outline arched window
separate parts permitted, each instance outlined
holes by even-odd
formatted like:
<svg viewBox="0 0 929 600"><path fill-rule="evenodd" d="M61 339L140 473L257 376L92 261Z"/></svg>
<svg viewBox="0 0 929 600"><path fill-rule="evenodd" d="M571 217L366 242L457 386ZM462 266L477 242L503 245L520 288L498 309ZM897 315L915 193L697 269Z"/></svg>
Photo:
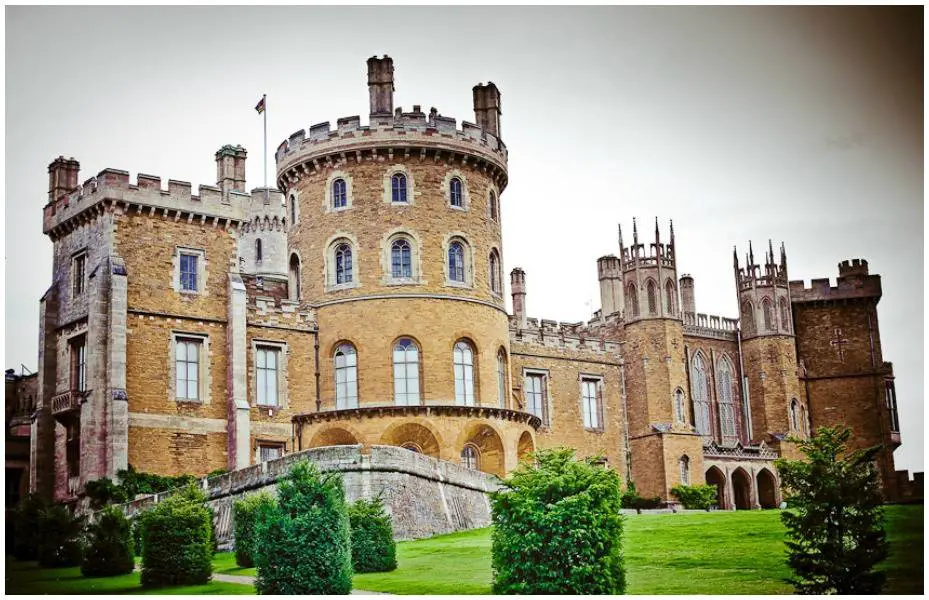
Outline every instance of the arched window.
<svg viewBox="0 0 929 600"><path fill-rule="evenodd" d="M261 239L256 239L255 244L255 256L256 262L260 262L263 260L262 255L262 243Z"/></svg>
<svg viewBox="0 0 929 600"><path fill-rule="evenodd" d="M466 444L462 450L461 455L461 464L466 468L474 470L479 470L479 454L476 448L471 444Z"/></svg>
<svg viewBox="0 0 929 600"><path fill-rule="evenodd" d="M492 189L489 193L489 202L490 218L495 221L497 221L499 217L498 212L497 199L495 194Z"/></svg>
<svg viewBox="0 0 929 600"><path fill-rule="evenodd" d="M639 306L636 287L634 283L630 283L627 289L627 298L628 312L630 312L633 317L639 316Z"/></svg>
<svg viewBox="0 0 929 600"><path fill-rule="evenodd" d="M690 485L689 462L689 457L685 455L679 459L680 470L681 484L684 485Z"/></svg>
<svg viewBox="0 0 929 600"><path fill-rule="evenodd" d="M464 248L462 242L455 241L449 245L448 254L448 270L450 280L465 283Z"/></svg>
<svg viewBox="0 0 929 600"><path fill-rule="evenodd" d="M333 208L343 208L347 206L346 181L340 177L332 181L332 200Z"/></svg>
<svg viewBox="0 0 929 600"><path fill-rule="evenodd" d="M455 344L453 353L456 405L462 405L472 406L475 404L474 381L474 367L473 350L470 344L466 341L462 340Z"/></svg>
<svg viewBox="0 0 929 600"><path fill-rule="evenodd" d="M732 366L726 358L722 358L718 361L716 382L719 405L720 433L725 446L734 443L737 439L734 404L733 403Z"/></svg>
<svg viewBox="0 0 929 600"><path fill-rule="evenodd" d="M762 302L762 307L764 323L764 327L766 331L771 331L775 329L773 324L774 318L772 306L770 301L766 298Z"/></svg>
<svg viewBox="0 0 929 600"><path fill-rule="evenodd" d="M395 344L393 350L393 371L395 404L400 405L420 405L420 389L418 347L411 338L401 338Z"/></svg>
<svg viewBox="0 0 929 600"><path fill-rule="evenodd" d="M391 176L392 203L408 203L407 194L407 179L405 174L401 173L396 173Z"/></svg>
<svg viewBox="0 0 929 600"><path fill-rule="evenodd" d="M297 201L294 195L290 196L291 219L291 223L294 224L296 223L297 207Z"/></svg>
<svg viewBox="0 0 929 600"><path fill-rule="evenodd" d="M741 304L742 330L743 335L753 335L755 331L755 320L753 307L750 301L747 300Z"/></svg>
<svg viewBox="0 0 929 600"><path fill-rule="evenodd" d="M336 284L349 283L353 281L352 250L350 245L346 243L342 243L335 248L335 262Z"/></svg>
<svg viewBox="0 0 929 600"><path fill-rule="evenodd" d="M667 280L665 288L665 295L666 311L668 315L674 315L676 311L675 292L674 286L671 280Z"/></svg>
<svg viewBox="0 0 929 600"><path fill-rule="evenodd" d="M709 401L708 398L708 383L706 370L702 354L698 352L694 356L692 362L692 370L691 374L692 390L691 394L694 406L694 424L698 433L703 436L706 441L709 441L710 435Z"/></svg>
<svg viewBox="0 0 929 600"><path fill-rule="evenodd" d="M796 432L800 430L799 423L798 407L799 405L797 399L792 399L790 407L790 421L791 429Z"/></svg>
<svg viewBox="0 0 929 600"><path fill-rule="evenodd" d="M648 308L649 314L657 314L657 294L655 281L649 280L647 284L647 296Z"/></svg>
<svg viewBox="0 0 929 600"><path fill-rule="evenodd" d="M358 408L357 367L357 355L354 346L348 343L338 345L334 354L335 381L336 393L336 409Z"/></svg>
<svg viewBox="0 0 929 600"><path fill-rule="evenodd" d="M489 259L489 275L491 291L496 294L500 294L501 290L499 258L496 250L492 250Z"/></svg>
<svg viewBox="0 0 929 600"><path fill-rule="evenodd" d="M293 253L290 258L288 274L288 283L289 295L291 300L300 300L300 260L296 253Z"/></svg>
<svg viewBox="0 0 929 600"><path fill-rule="evenodd" d="M684 399L684 393L682 389L679 388L674 391L674 404L676 420L681 423L685 423L686 419Z"/></svg>
<svg viewBox="0 0 929 600"><path fill-rule="evenodd" d="M782 329L789 332L790 330L791 319L789 306L786 298L782 297L779 301L780 307Z"/></svg>
<svg viewBox="0 0 929 600"><path fill-rule="evenodd" d="M449 197L451 206L461 208L463 207L462 188L462 181L457 177L453 177L449 183Z"/></svg>
<svg viewBox="0 0 929 600"><path fill-rule="evenodd" d="M505 350L502 348L498 351L497 358L498 395L498 401L500 408L506 408L506 383L507 379L506 356Z"/></svg>
<svg viewBox="0 0 929 600"><path fill-rule="evenodd" d="M407 279L412 278L412 255L410 243L405 239L397 239L391 245L391 276L395 279Z"/></svg>

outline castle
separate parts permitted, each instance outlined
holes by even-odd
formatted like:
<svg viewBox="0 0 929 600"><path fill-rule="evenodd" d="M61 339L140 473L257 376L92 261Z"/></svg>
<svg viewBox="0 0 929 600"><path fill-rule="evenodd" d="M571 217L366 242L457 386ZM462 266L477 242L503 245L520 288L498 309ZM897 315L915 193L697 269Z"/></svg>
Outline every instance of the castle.
<svg viewBox="0 0 929 600"><path fill-rule="evenodd" d="M79 184L79 162L61 157L51 162L43 228L54 244L53 282L41 300L36 402L30 418L29 488L62 501L74 501L88 482L132 466L141 472L202 475L217 469L238 469L302 449L349 444L398 446L502 477L513 469L533 449L568 444L582 456L600 455L643 495L674 501L669 489L681 483L717 483L721 509L773 507L782 499L774 458L799 456L789 436L804 438L817 426L844 423L854 428L855 446L884 445L877 463L887 499L901 496L891 453L900 443L892 365L882 357L877 312L882 286L863 259L839 263L838 280L789 281L785 247L732 259L739 317L726 318L696 313L694 278L679 272L673 227L640 234L637 223L620 234L618 253L597 260L602 306L587 323L560 323L527 317L528 275L517 267L510 274L513 315L504 308L502 213L508 178L507 149L501 138L501 94L493 83L473 87L475 124L414 108L410 113L393 106L394 63L386 56L367 60L370 124L353 115L296 132L276 148L277 188L245 190L245 148L225 145L216 154L217 184L192 190L190 183L139 174L109 168Z"/></svg>

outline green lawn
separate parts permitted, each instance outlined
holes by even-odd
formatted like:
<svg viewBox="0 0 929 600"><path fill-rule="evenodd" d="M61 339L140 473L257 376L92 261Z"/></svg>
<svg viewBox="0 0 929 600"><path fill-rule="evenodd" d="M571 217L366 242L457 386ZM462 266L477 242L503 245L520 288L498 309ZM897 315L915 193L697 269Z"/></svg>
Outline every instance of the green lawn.
<svg viewBox="0 0 929 600"><path fill-rule="evenodd" d="M629 594L790 594L793 588L784 581L790 574L784 562L783 528L777 511L749 511L628 516L625 521L625 551ZM490 528L398 543L398 569L389 573L355 575L355 589L401 594L489 594L492 575L490 565ZM34 563L20 563L7 558L6 593L53 594L254 594L253 586L216 582L205 585L142 591L138 573L112 578L83 578L78 569L38 569ZM882 566L888 576L887 594L923 594L923 505L887 507L887 530L891 545L891 556ZM216 554L213 572L234 575L255 575L255 570L236 567L233 552Z"/></svg>

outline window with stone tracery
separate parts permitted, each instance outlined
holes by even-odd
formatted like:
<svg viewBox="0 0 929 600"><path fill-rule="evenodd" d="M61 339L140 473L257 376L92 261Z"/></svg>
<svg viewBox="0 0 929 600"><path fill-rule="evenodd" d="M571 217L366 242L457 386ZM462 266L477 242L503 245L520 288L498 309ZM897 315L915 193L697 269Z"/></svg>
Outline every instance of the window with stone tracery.
<svg viewBox="0 0 929 600"><path fill-rule="evenodd" d="M677 388L674 393L674 403L676 420L684 424L686 421L684 392L681 388Z"/></svg>
<svg viewBox="0 0 929 600"><path fill-rule="evenodd" d="M657 306L657 293L655 281L649 280L647 284L647 296L648 308L649 314L657 314L658 311Z"/></svg>
<svg viewBox="0 0 929 600"><path fill-rule="evenodd" d="M705 441L709 442L711 438L710 425L710 414L708 394L708 379L703 357L701 353L697 351L692 360L691 376L692 388L691 395L693 400L694 410L694 424L698 434L702 435Z"/></svg>
<svg viewBox="0 0 929 600"><path fill-rule="evenodd" d="M639 305L635 283L630 283L627 288L626 293L627 311L634 317L639 316Z"/></svg>
<svg viewBox="0 0 929 600"><path fill-rule="evenodd" d="M668 315L674 315L676 311L676 302L675 300L676 296L674 286L671 280L667 280L665 288L665 293L666 311Z"/></svg>
<svg viewBox="0 0 929 600"><path fill-rule="evenodd" d="M737 436L735 420L735 412L733 398L733 384L732 367L727 358L723 357L718 362L716 382L719 407L720 431L723 444L728 445L734 444L737 440Z"/></svg>

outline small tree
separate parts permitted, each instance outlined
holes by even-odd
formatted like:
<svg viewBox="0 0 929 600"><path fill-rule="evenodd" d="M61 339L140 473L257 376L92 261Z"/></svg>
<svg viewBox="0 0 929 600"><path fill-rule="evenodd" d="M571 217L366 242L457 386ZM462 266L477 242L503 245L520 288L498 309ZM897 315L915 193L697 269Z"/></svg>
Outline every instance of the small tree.
<svg viewBox="0 0 929 600"><path fill-rule="evenodd" d="M616 472L596 463L596 459L576 460L573 449L559 448L537 451L533 456L536 464L522 463L503 484L503 490L491 494L493 518L492 546L493 590L494 594L622 594L625 589L625 573L621 548L622 525L620 480Z"/></svg>
<svg viewBox="0 0 929 600"><path fill-rule="evenodd" d="M679 485L675 486L671 489L671 493L678 498L685 509L709 510L712 505L717 501L717 489L715 485L701 484L695 485Z"/></svg>
<svg viewBox="0 0 929 600"><path fill-rule="evenodd" d="M393 539L391 517L386 512L380 497L372 500L359 499L348 507L351 532L352 562L354 571L359 573L392 571L397 568L396 553L396 544Z"/></svg>
<svg viewBox="0 0 929 600"><path fill-rule="evenodd" d="M36 560L38 556L38 548L39 544L38 527L40 514L47 505L46 501L37 494L29 494L21 499L14 512L13 519L14 538L12 551L13 555L17 560L26 561Z"/></svg>
<svg viewBox="0 0 929 600"><path fill-rule="evenodd" d="M211 511L204 505L206 495L194 485L189 485L139 516L142 536L142 565L141 582L144 587L158 587L170 585L194 585L207 583L211 579L213 546L211 529L212 523Z"/></svg>
<svg viewBox="0 0 929 600"><path fill-rule="evenodd" d="M341 477L338 473L321 474L315 466L305 460L296 463L278 485L277 506L261 506L256 527L257 540L255 557L257 572L255 587L259 594L349 594L352 586L352 571L349 523L343 493Z"/></svg>
<svg viewBox="0 0 929 600"><path fill-rule="evenodd" d="M81 564L81 537L83 526L83 519L72 515L70 511L66 506L59 504L52 504L40 511L38 522L38 561L40 566L47 567L60 567L75 566Z"/></svg>
<svg viewBox="0 0 929 600"><path fill-rule="evenodd" d="M124 488L115 484L108 476L86 483L84 492L90 501L90 507L95 510L110 504L119 504L127 502L128 498Z"/></svg>
<svg viewBox="0 0 929 600"><path fill-rule="evenodd" d="M800 594L879 594L885 578L884 573L874 571L874 567L888 556L888 546L883 526L883 511L879 480L873 461L879 446L846 453L846 446L851 434L851 429L821 427L810 440L792 440L806 456L806 461L777 460L776 464L787 493L788 509L780 515L787 529L788 564L794 572L791 582Z"/></svg>
<svg viewBox="0 0 929 600"><path fill-rule="evenodd" d="M276 501L270 493L263 491L256 494L251 494L233 503L235 554L236 564L241 567L251 567L255 565L254 555L255 551L255 527L257 518L263 506L272 507Z"/></svg>
<svg viewBox="0 0 929 600"><path fill-rule="evenodd" d="M113 576L131 573L134 568L134 562L130 539L130 527L129 522L121 510L114 506L108 506L98 513L96 522L91 523L87 529L87 542L81 567L81 571L84 576L94 577L99 576Z"/></svg>

